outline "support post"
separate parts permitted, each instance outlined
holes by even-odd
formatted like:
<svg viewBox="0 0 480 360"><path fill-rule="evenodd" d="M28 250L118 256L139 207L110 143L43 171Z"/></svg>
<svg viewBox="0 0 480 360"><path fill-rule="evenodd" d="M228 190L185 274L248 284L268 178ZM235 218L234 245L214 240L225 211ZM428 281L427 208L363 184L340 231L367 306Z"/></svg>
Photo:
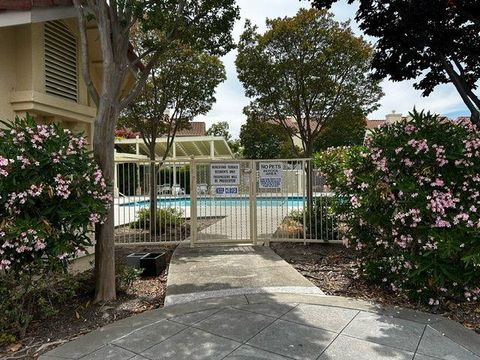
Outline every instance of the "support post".
<svg viewBox="0 0 480 360"><path fill-rule="evenodd" d="M255 160L250 160L250 191L249 195L250 199L249 198L250 208L250 234L251 240L254 246L258 245L257 244L257 213L256 198L257 188L256 190L257 184L257 177L256 164Z"/></svg>
<svg viewBox="0 0 480 360"><path fill-rule="evenodd" d="M175 140L172 145L172 160L174 161L173 164L172 168L173 174L172 194L173 195L177 196L176 195L174 192L176 188L177 182L177 176L176 169L177 171L176 160L176 145Z"/></svg>
<svg viewBox="0 0 480 360"><path fill-rule="evenodd" d="M303 229L304 245L308 244L307 243L306 241L307 237L307 214L310 210L310 208L308 204L308 196L307 199L307 206L305 206L305 201L306 185L308 182L306 179L307 176L309 176L308 171L306 173L305 168L305 160L302 160L302 171L303 177L302 175L303 184L302 182L303 196L303 207L304 205L303 214Z"/></svg>
<svg viewBox="0 0 480 360"><path fill-rule="evenodd" d="M197 219L197 168L196 163L194 157L191 157L190 166L190 243L191 247L195 246L197 239L198 228Z"/></svg>
<svg viewBox="0 0 480 360"><path fill-rule="evenodd" d="M118 163L116 162L115 161L116 150L114 148L114 197L119 197L119 190L118 186L119 182L118 177Z"/></svg>

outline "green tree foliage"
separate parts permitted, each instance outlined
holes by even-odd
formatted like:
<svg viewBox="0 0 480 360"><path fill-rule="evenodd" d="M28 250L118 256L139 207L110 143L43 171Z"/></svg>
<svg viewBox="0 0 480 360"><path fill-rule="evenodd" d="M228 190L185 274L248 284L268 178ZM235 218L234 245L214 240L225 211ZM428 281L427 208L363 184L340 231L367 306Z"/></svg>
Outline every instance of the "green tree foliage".
<svg viewBox="0 0 480 360"><path fill-rule="evenodd" d="M256 27L247 22L239 44L238 55L236 61L238 75L245 88L246 95L252 99L251 106L255 111L261 113L264 120L279 123L291 137L301 138L304 155L311 156L314 150L314 143L327 123L337 118L340 110L345 108L359 110L365 115L377 107L377 102L382 94L379 83L371 79L369 70L372 48L362 39L354 36L348 25L334 21L332 15L326 11L301 9L296 16L267 20L267 31L263 34L259 34ZM293 123L287 118L293 118Z"/></svg>
<svg viewBox="0 0 480 360"><path fill-rule="evenodd" d="M330 147L337 147L361 145L364 141L366 130L366 117L360 112L346 111L339 113L336 119L333 119L325 125L315 142L314 146L316 151L324 150Z"/></svg>
<svg viewBox="0 0 480 360"><path fill-rule="evenodd" d="M245 158L252 159L264 159L287 158L293 158L298 156L297 152L292 148L292 144L288 135L281 126L264 121L260 119L258 115L247 111L247 122L241 127L240 136L240 142L243 149L243 154Z"/></svg>
<svg viewBox="0 0 480 360"><path fill-rule="evenodd" d="M231 140L232 137L229 130L229 126L228 122L224 121L223 121L212 124L210 127L207 131L206 134L210 136L220 136L224 137L227 142Z"/></svg>
<svg viewBox="0 0 480 360"><path fill-rule="evenodd" d="M473 121L476 125L480 125L480 97L475 93L480 75L480 2L476 0L419 0L415 1L393 0L360 0L360 6L356 16L361 28L366 34L378 38L372 64L377 78L389 77L393 81L422 78L414 85L427 97L436 86L449 82L453 83L465 104L471 112ZM329 7L338 0L312 0L313 5L317 7Z"/></svg>
<svg viewBox="0 0 480 360"><path fill-rule="evenodd" d="M215 101L215 88L226 78L224 67L218 57L197 51L177 43L176 45L162 55L156 67L152 70L147 83L137 99L126 108L119 120L119 126L132 129L133 131L138 132L149 150L150 160L156 160L155 145L157 138L163 136L167 137L166 151L163 156L163 161L169 154L177 131L190 126L190 122L198 115L207 113Z"/></svg>

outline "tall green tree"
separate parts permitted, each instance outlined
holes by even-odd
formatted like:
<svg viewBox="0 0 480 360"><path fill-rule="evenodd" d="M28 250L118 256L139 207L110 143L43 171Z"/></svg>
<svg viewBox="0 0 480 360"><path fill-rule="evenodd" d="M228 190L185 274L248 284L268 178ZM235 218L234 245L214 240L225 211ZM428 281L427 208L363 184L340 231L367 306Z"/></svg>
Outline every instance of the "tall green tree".
<svg viewBox="0 0 480 360"><path fill-rule="evenodd" d="M424 96L428 96L439 84L452 83L471 113L472 121L480 127L480 99L477 91L477 86L480 76L480 0L418 0L414 1L396 0L360 0L360 5L356 17L360 27L366 34L378 38L372 65L375 70L375 78L388 77L395 82L410 79L419 79L414 85L416 89L422 90ZM312 0L313 6L329 8L336 0ZM348 0L349 4L355 0Z"/></svg>
<svg viewBox="0 0 480 360"><path fill-rule="evenodd" d="M249 111L246 108L247 119L246 123L241 127L240 136L240 142L243 149L243 154L245 158L252 159L270 159L293 158L298 156L298 152L293 148L289 137L285 131L280 125L271 123L267 121L263 121L260 115Z"/></svg>
<svg viewBox="0 0 480 360"><path fill-rule="evenodd" d="M90 97L98 109L94 125L94 136L93 141L94 155L107 181L113 182L114 172L114 132L120 112L124 109L138 96L146 82L149 75L161 57L173 42L179 41L195 49L208 51L213 54L223 55L234 47L231 33L234 22L239 16L239 10L234 0L160 0L156 1L140 0L73 0L78 20L82 67L82 75L87 86ZM96 281L95 302L112 300L116 299L115 284L114 243L114 212L112 206L106 221L95 228L95 273ZM101 66L102 76L100 87L96 87L92 80L89 54L89 41L97 41L101 50L102 60ZM136 27L143 32L152 34L143 45L144 51L136 57L132 56L131 35ZM132 91L126 94L122 92L128 77L133 74L135 78ZM88 32L94 26L98 31L98 36L88 36ZM148 57L148 61L141 67L140 62Z"/></svg>
<svg viewBox="0 0 480 360"><path fill-rule="evenodd" d="M197 51L182 45L178 44L169 51L163 54L155 68L151 72L146 85L136 100L129 105L123 112L119 120L119 126L130 129L139 133L148 149L150 160L157 161L155 149L156 140L162 136L168 137L166 150L161 160L165 160L169 154L177 131L189 127L191 122L196 116L207 113L215 101L215 88L226 79L224 66L217 56L210 55L206 53Z"/></svg>
<svg viewBox="0 0 480 360"><path fill-rule="evenodd" d="M301 141L305 156L310 157L314 150L314 143L326 125L338 117L340 109L353 109L361 112L365 115L376 108L382 92L378 82L371 79L369 70L372 48L362 39L354 36L348 25L335 22L331 13L321 10L307 10L301 9L296 16L267 20L267 31L261 35L248 21L240 40L236 62L238 75L245 88L246 95L252 99L251 106L254 111L261 113L263 120L280 124L291 138L298 137Z"/></svg>
<svg viewBox="0 0 480 360"><path fill-rule="evenodd" d="M365 138L367 121L363 113L359 111L356 112L349 109L339 112L336 118L326 123L324 127L315 141L314 148L316 152L319 151L328 149L330 147L353 146L362 144Z"/></svg>
<svg viewBox="0 0 480 360"><path fill-rule="evenodd" d="M189 127L192 120L198 115L207 113L215 101L215 88L226 79L224 66L218 57L197 51L180 44L177 44L161 56L157 65L152 71L144 88L136 100L129 105L122 114L119 120L119 126L131 129L139 134L148 149L149 157L153 163L156 159L156 143L158 138L162 136L166 137L166 148L162 158L162 162L169 156L177 131ZM159 166L152 163L150 174L150 219L156 219L157 201L156 178ZM157 233L152 225L151 230L152 234Z"/></svg>

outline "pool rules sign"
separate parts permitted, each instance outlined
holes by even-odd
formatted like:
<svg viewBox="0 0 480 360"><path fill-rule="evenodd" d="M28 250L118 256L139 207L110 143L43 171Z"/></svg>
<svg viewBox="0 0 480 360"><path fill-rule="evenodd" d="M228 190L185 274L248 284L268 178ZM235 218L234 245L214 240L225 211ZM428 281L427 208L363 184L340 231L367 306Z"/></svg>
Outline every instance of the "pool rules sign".
<svg viewBox="0 0 480 360"><path fill-rule="evenodd" d="M279 162L259 162L259 189L278 189L282 187L283 179L283 163Z"/></svg>
<svg viewBox="0 0 480 360"><path fill-rule="evenodd" d="M239 185L240 181L240 164L236 163L211 163L211 185L218 186L226 186Z"/></svg>

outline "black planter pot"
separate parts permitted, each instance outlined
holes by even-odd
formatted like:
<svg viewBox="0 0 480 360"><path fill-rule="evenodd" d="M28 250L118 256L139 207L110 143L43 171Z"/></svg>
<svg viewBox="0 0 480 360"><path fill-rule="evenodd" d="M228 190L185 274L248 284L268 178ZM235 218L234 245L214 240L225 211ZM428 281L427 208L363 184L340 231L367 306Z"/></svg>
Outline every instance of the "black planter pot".
<svg viewBox="0 0 480 360"><path fill-rule="evenodd" d="M126 260L127 266L136 268L140 268L140 259L145 256L149 254L147 253L134 253L127 255Z"/></svg>
<svg viewBox="0 0 480 360"><path fill-rule="evenodd" d="M144 269L142 276L148 277L153 276L159 276L166 267L165 253L150 253L140 258L140 267Z"/></svg>

